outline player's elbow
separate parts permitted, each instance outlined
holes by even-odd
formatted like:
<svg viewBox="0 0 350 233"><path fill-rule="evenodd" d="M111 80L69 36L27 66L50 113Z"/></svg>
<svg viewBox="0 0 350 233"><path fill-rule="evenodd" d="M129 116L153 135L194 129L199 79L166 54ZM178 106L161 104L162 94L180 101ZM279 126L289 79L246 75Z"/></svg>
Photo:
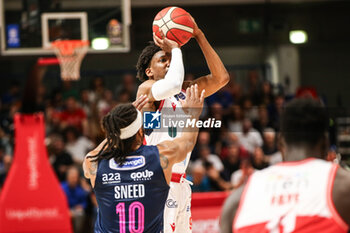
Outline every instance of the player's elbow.
<svg viewBox="0 0 350 233"><path fill-rule="evenodd" d="M183 83L177 82L179 83L175 83L173 87L173 92L174 94L172 95L175 95L181 92L182 84Z"/></svg>
<svg viewBox="0 0 350 233"><path fill-rule="evenodd" d="M169 88L172 89L173 92L175 92L175 94L178 94L181 90L183 84L184 76L184 71L182 68L175 73L172 74L171 79L170 79L166 77L165 80L169 81Z"/></svg>
<svg viewBox="0 0 350 233"><path fill-rule="evenodd" d="M221 75L220 82L221 86L224 86L228 84L230 80L230 77L227 71L225 69L225 72Z"/></svg>

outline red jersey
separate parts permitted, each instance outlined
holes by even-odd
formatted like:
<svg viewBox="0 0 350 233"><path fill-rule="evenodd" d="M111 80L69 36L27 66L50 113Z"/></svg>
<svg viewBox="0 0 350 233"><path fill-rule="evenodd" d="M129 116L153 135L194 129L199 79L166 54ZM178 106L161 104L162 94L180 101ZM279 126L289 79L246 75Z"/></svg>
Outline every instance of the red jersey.
<svg viewBox="0 0 350 233"><path fill-rule="evenodd" d="M280 163L263 170L255 172L250 178L243 192L233 225L233 232L238 233L307 233L313 232L322 233L347 233L349 228L336 210L332 200L332 192L335 175L338 167L336 164L318 159L309 158L301 161Z"/></svg>

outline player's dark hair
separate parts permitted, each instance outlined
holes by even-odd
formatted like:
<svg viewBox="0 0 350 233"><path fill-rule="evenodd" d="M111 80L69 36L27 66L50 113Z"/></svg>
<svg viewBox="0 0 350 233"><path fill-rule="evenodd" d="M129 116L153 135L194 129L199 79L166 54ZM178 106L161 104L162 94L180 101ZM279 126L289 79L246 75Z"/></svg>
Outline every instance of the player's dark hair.
<svg viewBox="0 0 350 233"><path fill-rule="evenodd" d="M126 139L121 139L120 136L121 132L120 129L126 127L132 123L136 119L137 115L137 110L131 103L119 105L112 109L108 114L103 117L102 122L102 127L105 132L106 136L107 142L98 154L94 156L87 156L91 158L95 158L91 161L99 161L103 159L109 159L113 158L119 164L123 164L127 155L132 152L132 148L134 141L135 143L136 135Z"/></svg>
<svg viewBox="0 0 350 233"><path fill-rule="evenodd" d="M281 133L284 138L287 145L307 145L312 147L320 141L328 130L329 122L328 114L326 108L320 102L310 98L293 99L284 109L282 113L281 124Z"/></svg>
<svg viewBox="0 0 350 233"><path fill-rule="evenodd" d="M137 73L136 77L142 82L148 80L148 76L146 75L145 71L149 66L154 54L161 50L161 48L156 45L155 44L154 42L150 42L149 45L144 48L139 57L136 66Z"/></svg>

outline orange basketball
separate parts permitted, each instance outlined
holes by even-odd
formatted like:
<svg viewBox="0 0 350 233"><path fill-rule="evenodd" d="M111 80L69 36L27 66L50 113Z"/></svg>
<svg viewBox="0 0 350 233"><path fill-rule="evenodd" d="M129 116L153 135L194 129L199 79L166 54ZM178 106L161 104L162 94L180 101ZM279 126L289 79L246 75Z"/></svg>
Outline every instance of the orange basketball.
<svg viewBox="0 0 350 233"><path fill-rule="evenodd" d="M160 31L162 31L165 36L169 39L177 42L181 46L187 43L191 38L193 34L194 23L189 13L183 9L178 7L168 7L163 9L155 16L152 29L156 36L161 37Z"/></svg>

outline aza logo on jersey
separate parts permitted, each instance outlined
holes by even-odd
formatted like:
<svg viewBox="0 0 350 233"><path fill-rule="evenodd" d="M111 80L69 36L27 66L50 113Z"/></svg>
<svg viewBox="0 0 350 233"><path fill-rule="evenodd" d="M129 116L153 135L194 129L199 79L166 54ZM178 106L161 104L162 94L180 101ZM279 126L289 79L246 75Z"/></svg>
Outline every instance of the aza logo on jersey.
<svg viewBox="0 0 350 233"><path fill-rule="evenodd" d="M107 184L120 183L121 181L120 173L105 173L103 174L102 175L102 184Z"/></svg>
<svg viewBox="0 0 350 233"><path fill-rule="evenodd" d="M151 180L151 178L153 175L154 174L153 171L145 170L146 171L139 172L135 172L131 173L130 177L135 181L147 180Z"/></svg>
<svg viewBox="0 0 350 233"><path fill-rule="evenodd" d="M136 156L127 156L124 163L122 164L117 164L113 158L109 160L109 166L111 169L118 170L134 170L143 167L145 164L145 160L144 156L138 155L134 155Z"/></svg>

